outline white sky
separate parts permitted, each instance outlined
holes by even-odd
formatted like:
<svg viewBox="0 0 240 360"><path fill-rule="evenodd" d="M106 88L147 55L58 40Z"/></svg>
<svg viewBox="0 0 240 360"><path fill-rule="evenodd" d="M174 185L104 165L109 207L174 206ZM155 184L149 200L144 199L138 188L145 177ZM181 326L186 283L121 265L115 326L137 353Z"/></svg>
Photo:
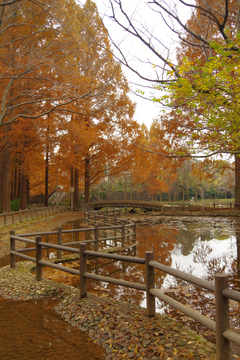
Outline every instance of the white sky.
<svg viewBox="0 0 240 360"><path fill-rule="evenodd" d="M147 54L147 49L141 43L129 36L108 18L108 16L111 12L108 0L93 0L97 5L99 13L102 18L105 25L115 43L121 44L121 48L124 49L124 55L126 55L129 61L140 69L144 69L148 75L152 73L153 77L155 76L153 68L154 62L153 54L151 53ZM123 7L127 12L130 15L134 13L134 19L138 19L140 27L143 24L147 24L150 31L155 36L157 40L164 41L167 47L174 48L174 43L171 37L173 35L168 32L165 24L159 19L161 19L159 15L155 15L153 11L148 8L145 0L122 0ZM132 92L130 96L131 100L137 104L136 109L135 118L140 124L144 123L149 128L154 118L156 118L159 114L161 109L159 105L149 100L146 100L136 94L136 90L141 89L141 88L138 84L145 86L148 84L142 80L125 67L122 67L123 72L130 84ZM145 95L150 99L150 92ZM149 63L141 64L141 60ZM84 0L80 0L81 4L85 2ZM131 85L133 83L137 85Z"/></svg>

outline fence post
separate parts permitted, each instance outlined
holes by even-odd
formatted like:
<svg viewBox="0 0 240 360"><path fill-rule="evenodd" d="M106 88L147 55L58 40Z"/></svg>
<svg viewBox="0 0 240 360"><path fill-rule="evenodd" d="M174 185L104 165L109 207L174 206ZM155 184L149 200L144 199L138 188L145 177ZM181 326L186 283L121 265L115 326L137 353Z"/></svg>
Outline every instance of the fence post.
<svg viewBox="0 0 240 360"><path fill-rule="evenodd" d="M59 227L57 229L58 232L57 237L57 243L58 245L62 245L62 229L63 228ZM57 257L58 259L62 259L62 250L59 250L58 248L57 253Z"/></svg>
<svg viewBox="0 0 240 360"><path fill-rule="evenodd" d="M95 251L98 251L98 247L99 233L99 225L95 225Z"/></svg>
<svg viewBox="0 0 240 360"><path fill-rule="evenodd" d="M215 296L216 304L215 303L216 310L216 340L217 356L217 360L231 360L231 345L230 341L224 338L223 333L226 330L230 328L229 323L229 299L221 294L222 290L229 287L228 284L228 275L224 274L216 274L215 279Z"/></svg>
<svg viewBox="0 0 240 360"><path fill-rule="evenodd" d="M22 223L22 211L23 210L19 209L19 222Z"/></svg>
<svg viewBox="0 0 240 360"><path fill-rule="evenodd" d="M87 223L89 226L90 222L90 213L88 211L88 216Z"/></svg>
<svg viewBox="0 0 240 360"><path fill-rule="evenodd" d="M10 266L11 268L15 268L15 255L11 254L11 251L15 251L15 239L12 239L11 236L14 235L15 235L15 231L13 230L11 230L10 233Z"/></svg>
<svg viewBox="0 0 240 360"><path fill-rule="evenodd" d="M96 224L96 214L94 214L94 227Z"/></svg>
<svg viewBox="0 0 240 360"><path fill-rule="evenodd" d="M25 215L27 221L28 219L28 209L26 208L25 211Z"/></svg>
<svg viewBox="0 0 240 360"><path fill-rule="evenodd" d="M37 236L36 239L36 280L41 281L42 279L42 266L39 262L41 259L42 261L42 248L40 244L39 246L39 242L41 242L41 236Z"/></svg>
<svg viewBox="0 0 240 360"><path fill-rule="evenodd" d="M125 234L126 230L125 227L125 223L123 223L122 228L122 247L125 247Z"/></svg>
<svg viewBox="0 0 240 360"><path fill-rule="evenodd" d="M117 218L115 212L113 216L114 217L114 221L113 222L115 227L117 223ZM114 237L116 238L117 236L117 229L114 229ZM119 246L118 245L118 243L117 239L115 239L115 247Z"/></svg>
<svg viewBox="0 0 240 360"><path fill-rule="evenodd" d="M14 224L15 223L14 212L12 212L12 224Z"/></svg>
<svg viewBox="0 0 240 360"><path fill-rule="evenodd" d="M134 222L133 231L134 231L133 242L136 243L136 222Z"/></svg>
<svg viewBox="0 0 240 360"><path fill-rule="evenodd" d="M87 248L87 247L86 243L80 243L79 246L80 246L79 251L80 249L79 270L79 280L80 294L80 298L88 297L87 296L87 281L85 276L84 275L87 269L87 265L86 256L84 253L84 252Z"/></svg>
<svg viewBox="0 0 240 360"><path fill-rule="evenodd" d="M150 251L146 251L148 252L145 252L145 269L146 275L145 273L146 290L147 310L147 315L150 316L155 316L155 296L150 294L149 290L153 288L155 288L155 283L154 268L148 265L151 260L154 260L154 252Z"/></svg>

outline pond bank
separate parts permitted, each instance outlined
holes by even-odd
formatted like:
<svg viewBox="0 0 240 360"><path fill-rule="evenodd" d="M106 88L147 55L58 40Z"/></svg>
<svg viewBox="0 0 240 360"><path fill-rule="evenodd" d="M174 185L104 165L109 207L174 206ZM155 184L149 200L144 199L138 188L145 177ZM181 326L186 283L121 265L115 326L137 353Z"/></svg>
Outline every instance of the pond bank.
<svg viewBox="0 0 240 360"><path fill-rule="evenodd" d="M62 226L62 224L69 221L73 221L83 217L83 213L73 212L68 213L60 214L50 216L44 218L31 220L16 224L7 226L0 229L0 258L8 254L10 250L10 231L15 230L17 234L29 233L36 232L43 232L52 231L54 228ZM24 242L18 242L17 247L19 249L25 246Z"/></svg>
<svg viewBox="0 0 240 360"><path fill-rule="evenodd" d="M196 333L184 325L165 316L158 315L153 318L146 317L146 309L128 303L120 302L111 299L90 295L85 299L80 300L79 295L79 290L73 287L58 283L45 279L40 282L36 281L34 276L30 271L34 264L27 262L23 263L17 263L16 269L10 269L9 265L0 270L0 294L6 298L18 300L43 299L49 297L61 300L55 308L55 310L59 315L63 316L68 323L84 331L93 339L95 343L101 345L105 350L107 354L106 359L142 359L146 360L169 359L215 359L215 348L213 344L208 342Z"/></svg>

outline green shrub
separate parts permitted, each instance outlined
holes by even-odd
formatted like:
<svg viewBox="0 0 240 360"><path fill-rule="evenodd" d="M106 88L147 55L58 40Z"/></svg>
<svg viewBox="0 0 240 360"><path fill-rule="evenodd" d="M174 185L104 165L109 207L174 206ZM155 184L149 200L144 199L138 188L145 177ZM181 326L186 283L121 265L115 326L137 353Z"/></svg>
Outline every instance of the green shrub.
<svg viewBox="0 0 240 360"><path fill-rule="evenodd" d="M18 211L19 210L20 200L21 199L15 199L11 201L11 210L14 211Z"/></svg>

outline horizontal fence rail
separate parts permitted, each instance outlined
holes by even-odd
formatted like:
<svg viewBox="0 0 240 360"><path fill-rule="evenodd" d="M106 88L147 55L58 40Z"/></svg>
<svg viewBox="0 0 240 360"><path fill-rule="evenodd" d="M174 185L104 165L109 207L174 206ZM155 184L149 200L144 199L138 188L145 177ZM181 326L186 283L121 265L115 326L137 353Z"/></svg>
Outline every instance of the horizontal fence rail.
<svg viewBox="0 0 240 360"><path fill-rule="evenodd" d="M30 220L35 218L44 217L52 215L59 213L63 213L69 211L70 208L66 205L56 205L58 206L40 207L36 207L23 210L15 211L7 213L7 212L0 214L0 227L2 226L3 227L8 225L12 225L16 223L22 223L23 221Z"/></svg>
<svg viewBox="0 0 240 360"><path fill-rule="evenodd" d="M202 324L216 333L217 360L231 360L231 341L240 347L240 335L230 329L229 320L229 298L240 303L240 292L230 289L228 282L228 276L224 274L217 274L214 282L207 281L197 277L172 268L155 261L154 260L154 253L150 251L145 252L145 258L140 258L136 256L129 256L98 251L98 242L107 240L120 241L121 245L125 244L126 235L131 235L135 243L136 237L136 224L127 219L122 225L116 225L116 212L109 213L108 209L108 215L104 214L104 223L110 218L114 221L114 225L106 226L100 226L101 220L101 211L85 213L85 218L89 223L93 222L95 226L84 230L94 232L94 240L89 241L95 242L94 251L87 250L87 241L72 242L72 244L79 244L79 248L74 248L70 247L71 243L66 244L62 244L62 234L72 232L80 232L84 231L83 229L63 230L58 227L58 231L43 233L40 235L51 234L56 234L58 239L58 244L47 243L42 241L42 237L35 233L31 234L16 235L14 231L11 231L10 238L10 247L11 267L15 268L15 257L18 256L36 263L36 280L42 280L42 267L47 266L79 276L79 282L80 298L87 297L87 279L106 282L135 289L146 292L147 316L155 316L155 300L158 298ZM155 271L162 271L166 273L205 289L215 294L215 321L203 315L197 311L164 294L164 290L156 289L155 282ZM115 272L106 276L91 273L87 271L87 261L88 257L104 258L116 261L141 264L145 267L145 283L140 283L132 282L119 279L112 277ZM79 255L79 270L73 269L48 261L42 259L42 249L51 248L58 250L58 256L62 254L61 252L65 251ZM15 250L15 241L23 241L35 245L36 258L31 257L23 254L21 250ZM99 229L104 231L110 229L114 234L113 238L105 238L99 239ZM121 236L115 236L117 230L121 232ZM31 236L37 237L33 240L27 238ZM33 248L24 249L32 252Z"/></svg>

